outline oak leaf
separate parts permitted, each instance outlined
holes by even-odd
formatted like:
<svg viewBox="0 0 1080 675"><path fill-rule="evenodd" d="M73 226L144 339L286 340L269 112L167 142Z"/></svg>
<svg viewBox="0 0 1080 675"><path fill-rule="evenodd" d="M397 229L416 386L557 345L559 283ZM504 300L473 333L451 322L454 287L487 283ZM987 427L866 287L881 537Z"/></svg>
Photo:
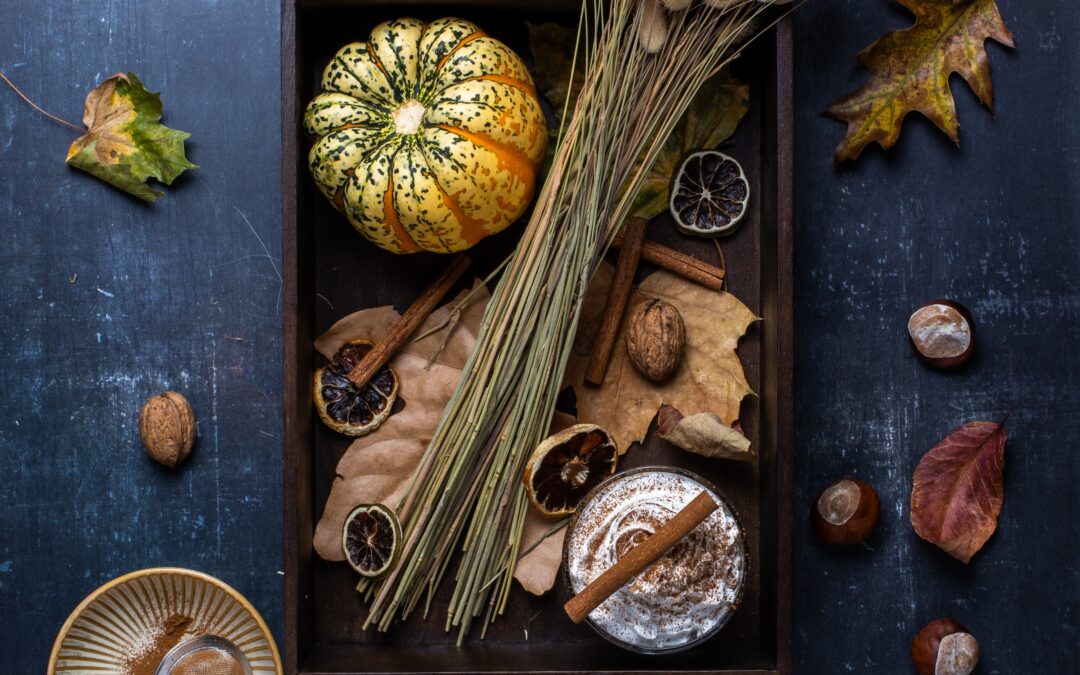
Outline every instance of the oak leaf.
<svg viewBox="0 0 1080 675"><path fill-rule="evenodd" d="M979 98L993 113L994 96L985 41L990 38L1011 48L1015 45L994 0L966 0L950 2L939 0L897 0L915 15L916 23L907 29L890 32L857 55L857 62L869 71L869 79L861 88L833 103L825 114L848 125L847 134L836 150L836 163L855 160L869 143L876 142L888 150L898 141L904 117L911 111L922 113L955 142L959 142L959 124L949 82L952 73L961 75Z"/></svg>
<svg viewBox="0 0 1080 675"><path fill-rule="evenodd" d="M715 414L723 424L730 426L738 418L741 400L752 393L736 351L739 340L757 317L732 294L708 289L661 270L644 279L629 299L628 308L648 298L659 298L675 306L681 314L686 328L686 341L682 361L674 374L662 383L654 383L638 373L630 361L625 345L625 324L621 327L604 381L598 388L584 383L584 378L612 276L612 267L605 263L599 267L584 300L578 331L564 380L565 385L572 387L576 396L578 421L598 424L609 432L621 452L625 452L632 443L643 439L654 417L663 404L673 406L688 416L706 412Z"/></svg>
<svg viewBox="0 0 1080 675"><path fill-rule="evenodd" d="M340 539L345 518L356 505L367 503L381 503L396 509L457 385L475 342L489 296L481 286L461 309L458 320L451 317L463 294L432 313L416 333L427 336L403 347L389 363L399 381L399 396L404 402L404 409L392 415L375 431L352 442L338 462L335 479L313 537L314 548L323 559L336 561L345 560ZM348 339L365 338L377 342L400 316L392 307L381 307L353 313L339 321L315 341L315 348L329 360Z"/></svg>
<svg viewBox="0 0 1080 675"><path fill-rule="evenodd" d="M966 564L995 531L1004 496L1003 476L1004 448L1007 436L1003 424L988 422L970 422L951 432L922 458L915 470L911 498L911 522L917 534Z"/></svg>
<svg viewBox="0 0 1080 675"><path fill-rule="evenodd" d="M83 121L87 128L87 133L73 142L68 151L66 162L145 201L152 202L163 194L150 188L146 181L151 177L169 186L184 170L198 168L185 157L184 141L190 134L161 125L162 105L159 94L149 92L133 73L113 75L90 92L85 101Z"/></svg>

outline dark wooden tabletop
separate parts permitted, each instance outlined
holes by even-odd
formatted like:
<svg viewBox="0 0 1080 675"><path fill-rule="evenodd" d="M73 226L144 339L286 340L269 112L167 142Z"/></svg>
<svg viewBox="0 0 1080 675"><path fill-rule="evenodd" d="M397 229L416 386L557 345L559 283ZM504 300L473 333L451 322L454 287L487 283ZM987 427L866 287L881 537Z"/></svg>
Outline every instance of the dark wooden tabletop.
<svg viewBox="0 0 1080 675"><path fill-rule="evenodd" d="M813 0L797 11L796 485L794 654L798 673L909 673L909 639L928 620L948 615L966 624L983 644L982 673L1072 673L1080 656L1080 567L1075 563L1080 510L1080 350L1080 203L1075 102L1080 99L1080 63L1067 41L1080 27L1080 9L1071 4L998 0L1019 49L990 46L998 114L996 122L956 76L953 81L962 129L959 149L921 118L911 117L894 151L869 150L855 167L835 171L830 157L844 127L819 115L829 102L863 81L851 57L879 35L910 22L904 10L888 0ZM73 132L46 119L0 88L0 509L0 649L6 673L41 673L57 628L83 596L117 574L148 566L181 565L215 574L250 597L280 635L282 602L280 353L279 30L277 2L265 1L21 0L0 15L0 66L37 104L77 122L86 92L112 72L134 70L152 91L162 90L167 124L192 132L188 156L201 167L185 176L155 206L144 205L63 164ZM911 472L924 451L961 422L1009 417L1005 503L997 533L968 567L918 539L907 522ZM818 489L845 473L877 485L883 504L882 526L867 546L840 553L814 541L804 517ZM962 373L940 374L919 364L906 340L905 318L920 302L944 296L964 302L974 313L979 337L974 360ZM199 419L199 445L181 472L164 471L144 457L136 420L143 399L166 388L188 394Z"/></svg>

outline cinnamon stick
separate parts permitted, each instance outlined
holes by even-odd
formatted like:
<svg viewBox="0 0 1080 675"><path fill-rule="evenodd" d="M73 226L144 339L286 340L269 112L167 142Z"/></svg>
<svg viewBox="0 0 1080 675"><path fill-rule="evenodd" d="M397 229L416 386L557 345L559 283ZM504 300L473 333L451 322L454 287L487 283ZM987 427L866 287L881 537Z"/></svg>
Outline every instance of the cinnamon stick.
<svg viewBox="0 0 1080 675"><path fill-rule="evenodd" d="M620 250L597 335L585 376L586 382L596 385L602 385L616 341L631 289L635 272L639 262L648 220L634 216L623 228L623 244Z"/></svg>
<svg viewBox="0 0 1080 675"><path fill-rule="evenodd" d="M438 304L471 264L471 260L463 254L457 254L440 275L400 317L384 336L349 373L349 380L358 387L362 386L392 358L432 312Z"/></svg>
<svg viewBox="0 0 1080 675"><path fill-rule="evenodd" d="M646 240L642 245L641 259L652 264L713 290L723 290L723 281L726 272L721 268L709 264L690 256L652 241ZM623 236L620 232L610 246L620 248L623 244Z"/></svg>
<svg viewBox="0 0 1080 675"><path fill-rule="evenodd" d="M652 535L636 546L565 604L564 609L574 623L581 623L591 611L600 605L610 596L656 561L693 530L718 508L718 504L707 491L702 491L697 497L659 528Z"/></svg>

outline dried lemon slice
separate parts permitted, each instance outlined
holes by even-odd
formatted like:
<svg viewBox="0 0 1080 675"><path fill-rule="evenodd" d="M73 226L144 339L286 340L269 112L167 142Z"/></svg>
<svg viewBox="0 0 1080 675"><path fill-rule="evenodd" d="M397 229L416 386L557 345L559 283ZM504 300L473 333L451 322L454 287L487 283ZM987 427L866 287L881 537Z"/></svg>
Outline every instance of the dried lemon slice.
<svg viewBox="0 0 1080 675"><path fill-rule="evenodd" d="M608 433L598 426L591 424L579 424L568 428L544 440L536 449L528 462L523 476L529 501L542 515L553 518L564 517L571 514L590 489L614 473L618 458L617 448Z"/></svg>
<svg viewBox="0 0 1080 675"><path fill-rule="evenodd" d="M352 568L365 577L378 577L387 571L394 563L401 534L399 521L392 510L381 504L364 504L356 507L345 520L342 537L342 545L348 562Z"/></svg>
<svg viewBox="0 0 1080 675"><path fill-rule="evenodd" d="M750 193L749 183L739 163L728 155L714 150L692 152L684 160L674 178L670 192L669 206L676 225L682 232L693 235L711 237L727 235L735 231L747 212Z"/></svg>
<svg viewBox="0 0 1080 675"><path fill-rule="evenodd" d="M374 430L391 415L393 405L397 397L398 383L395 373L388 367L381 369L362 387L357 387L347 377L352 368L373 348L373 343L364 339L355 339L344 344L336 353L331 363L316 370L314 377L314 397L319 416L326 425L340 433L352 436L362 436Z"/></svg>

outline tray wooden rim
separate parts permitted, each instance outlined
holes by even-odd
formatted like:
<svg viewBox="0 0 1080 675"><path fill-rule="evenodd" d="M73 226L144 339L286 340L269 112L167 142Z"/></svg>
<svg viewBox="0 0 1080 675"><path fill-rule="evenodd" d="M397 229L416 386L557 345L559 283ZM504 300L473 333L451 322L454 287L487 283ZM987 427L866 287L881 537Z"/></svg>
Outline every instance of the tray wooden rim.
<svg viewBox="0 0 1080 675"><path fill-rule="evenodd" d="M300 125L300 96L295 68L297 5L305 0L281 0L281 154L283 301L283 408L284 632L282 643L286 674L314 675L339 671L301 670L300 645L309 644L310 625L300 616L311 595L310 551L313 523L302 520L298 504L311 495L311 470L300 458L297 443L310 429L310 414L299 414L311 407L306 395L311 349L302 349L297 318L302 299L313 297L297 270L303 247L298 219L297 173L299 151L297 130ZM794 327L793 319L794 185L793 156L793 32L791 18L786 16L775 25L775 95L776 127L772 130L775 158L776 280L777 316L786 318L774 328L779 332L774 340L764 342L763 362L776 364L775 427L777 453L775 509L776 581L775 669L684 671L733 675L785 675L792 672L791 622L793 453L794 443L793 370ZM566 669L521 671L525 672L585 672ZM300 544L307 541L307 556ZM655 673L652 669L628 672Z"/></svg>

